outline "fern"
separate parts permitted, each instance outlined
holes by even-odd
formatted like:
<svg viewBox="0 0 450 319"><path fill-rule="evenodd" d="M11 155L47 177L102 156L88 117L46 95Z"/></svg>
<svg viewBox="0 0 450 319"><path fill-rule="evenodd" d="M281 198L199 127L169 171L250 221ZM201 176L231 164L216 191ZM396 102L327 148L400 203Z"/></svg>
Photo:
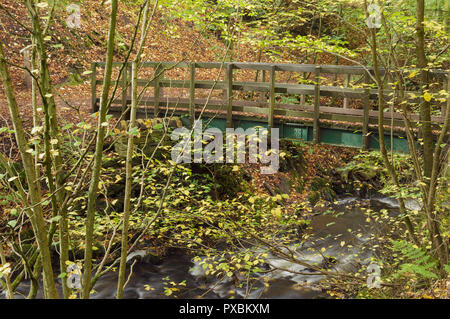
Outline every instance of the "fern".
<svg viewBox="0 0 450 319"><path fill-rule="evenodd" d="M444 268L447 273L450 274L450 263L446 265L445 264Z"/></svg>
<svg viewBox="0 0 450 319"><path fill-rule="evenodd" d="M405 261L405 263L401 264L396 276L397 277L405 273L409 273L421 276L428 279L438 279L438 276L432 271L435 271L438 264L438 262L430 256L429 256L427 252L413 244L407 242L403 240L392 241L394 250L400 253ZM446 266L447 272L448 270Z"/></svg>

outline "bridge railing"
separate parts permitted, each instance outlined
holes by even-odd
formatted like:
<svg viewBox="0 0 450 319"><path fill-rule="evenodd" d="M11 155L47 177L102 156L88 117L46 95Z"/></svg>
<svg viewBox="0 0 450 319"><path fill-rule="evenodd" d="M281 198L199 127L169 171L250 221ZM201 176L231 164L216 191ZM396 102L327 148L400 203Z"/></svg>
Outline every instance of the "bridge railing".
<svg viewBox="0 0 450 319"><path fill-rule="evenodd" d="M178 114L189 114L192 122L203 106L206 112L215 113L215 116L226 118L228 127L233 127L233 120L254 117L265 118L269 128L275 126L275 121L280 122L311 121L313 128L313 141L319 142L320 126L327 122L343 122L362 127L363 146L369 145L369 126L378 124L378 112L371 110L371 100L377 99L379 93L373 83L373 69L353 66L329 65L254 63L231 62L227 63L213 62L146 62L140 64L140 69L154 69L151 77L137 79L138 87L153 88L153 96L144 96L138 102L140 114L157 116L169 109ZM124 112L131 103L129 95L131 62L126 65L117 61L112 66L122 68L122 75L118 82L112 81L111 85L119 85L121 89L121 97L114 100L109 112L117 114ZM97 69L105 66L105 62L94 62L91 66L92 109L95 113L98 109L97 86L104 82L99 76ZM224 72L225 76L220 81L208 81L196 79L196 74L198 69L213 69ZM305 79L307 74L312 75L312 80L301 83L289 83L285 81L277 80L277 73L288 72L300 73ZM403 115L392 109L384 113L384 122L385 126L404 127ZM435 86L435 91L447 90L448 70L431 70L429 73L433 81L443 84ZM260 72L262 78L258 81L235 81L234 70L251 70ZM198 89L223 90L224 99L201 99L196 96ZM234 99L233 91L261 92L268 97L257 100ZM182 68L189 72L188 79L178 80L167 77L167 72L175 68ZM300 103L277 103L276 94L301 95ZM187 97L164 96L163 88L190 89ZM343 107L321 106L321 97L343 98ZM419 102L421 93L416 91L409 91L404 94L411 104ZM362 100L362 109L348 108L348 101L355 99ZM323 74L335 75L332 85L325 85ZM345 86L337 85L335 77L340 74L346 77ZM360 76L360 86L350 86L351 76ZM395 92L386 88L384 92L386 101L392 99ZM432 122L437 126L443 122L443 116L432 116ZM419 121L419 114L410 114L410 121ZM312 103L306 104L304 96L312 96ZM442 107L441 114L444 114L446 103L441 103ZM433 96L437 102L440 94L436 92ZM386 70L380 69L380 74L385 76Z"/></svg>

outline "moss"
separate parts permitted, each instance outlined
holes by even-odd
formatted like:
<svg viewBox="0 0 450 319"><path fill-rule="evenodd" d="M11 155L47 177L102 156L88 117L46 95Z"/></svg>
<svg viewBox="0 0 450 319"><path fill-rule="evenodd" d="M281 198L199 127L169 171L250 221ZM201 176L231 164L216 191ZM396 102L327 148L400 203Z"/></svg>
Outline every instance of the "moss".
<svg viewBox="0 0 450 319"><path fill-rule="evenodd" d="M310 203L313 207L320 199L320 193L316 191L315 192L311 192L311 193L308 197L309 204Z"/></svg>
<svg viewBox="0 0 450 319"><path fill-rule="evenodd" d="M331 185L331 181L322 177L315 177L312 181L310 187L312 193L309 197L310 201L310 203L314 205L316 202L317 204L318 199L323 199L329 201L333 201L336 197L336 192L332 189Z"/></svg>

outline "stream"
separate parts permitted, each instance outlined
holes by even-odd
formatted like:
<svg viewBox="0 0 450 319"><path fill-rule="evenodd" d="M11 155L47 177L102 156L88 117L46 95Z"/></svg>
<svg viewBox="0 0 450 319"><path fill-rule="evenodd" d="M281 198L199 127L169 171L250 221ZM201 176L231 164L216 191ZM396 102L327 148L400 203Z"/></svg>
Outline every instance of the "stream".
<svg viewBox="0 0 450 319"><path fill-rule="evenodd" d="M182 250L175 250L161 260L141 258L139 252L134 253L136 260L133 269L133 273L124 291L124 298L142 299L165 298L272 298L295 299L331 298L317 285L325 276L314 274L313 270L269 254L266 260L266 268L273 270L265 274L266 280L261 276L252 287L237 287L233 277L220 281L216 277L206 275L199 262L194 263L191 258ZM348 197L340 200L334 206L334 214L316 214L311 217L310 224L312 228L309 232L311 236L299 246L290 248L296 251L297 258L311 263L324 264L338 271L356 271L363 265L368 265L368 259L377 252L372 238L387 233L389 229L387 225L368 218L362 211L362 207L371 209L376 214L384 209L388 216L395 216L399 213L396 201L386 197L378 197L366 200L355 197ZM115 298L117 283L117 273L111 272L98 279L91 299L108 298ZM186 283L170 296L166 296L164 287L171 287L170 282L179 283L184 281ZM28 292L29 284L23 283L17 289L17 297ZM273 266L284 270L274 270ZM264 280L270 285L265 287ZM38 298L43 296L39 291ZM415 206L414 202L409 204ZM293 273L285 270L297 272Z"/></svg>

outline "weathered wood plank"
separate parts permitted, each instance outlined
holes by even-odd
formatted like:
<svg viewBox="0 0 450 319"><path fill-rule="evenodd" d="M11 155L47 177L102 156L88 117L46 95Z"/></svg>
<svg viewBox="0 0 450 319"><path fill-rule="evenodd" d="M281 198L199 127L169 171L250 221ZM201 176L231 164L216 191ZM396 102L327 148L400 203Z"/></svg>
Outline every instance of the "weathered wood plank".
<svg viewBox="0 0 450 319"><path fill-rule="evenodd" d="M227 127L232 129L233 125L232 115L233 107L233 64L227 64L226 69L226 94L227 114Z"/></svg>
<svg viewBox="0 0 450 319"><path fill-rule="evenodd" d="M158 118L159 111L160 93L161 88L160 87L160 82L164 72L164 68L165 67L160 64L154 67L154 116Z"/></svg>
<svg viewBox="0 0 450 319"><path fill-rule="evenodd" d="M325 119L328 114L333 115L336 120L340 117L343 121L354 118L359 118L358 122L362 123L364 114L364 109L345 109L337 107L320 106L320 118ZM314 106L310 105L303 106L299 104L283 104L275 103L274 108L274 115L283 114L291 116L297 116L297 111L300 112L314 113ZM236 111L234 107L251 107L263 109L269 109L269 103L257 101L241 101L233 100L233 111ZM188 108L190 104L189 98L178 98L165 98L164 101L160 101L160 107L167 104L172 107L178 106ZM386 125L390 125L390 119L393 117L396 122L400 124L395 126L403 126L403 115L398 112L393 113L391 117L390 112L385 112L384 117L386 121ZM208 102L208 106L217 106L217 109L226 110L226 101L211 99ZM154 102L154 97L144 97L139 101L139 105L144 106L153 106ZM378 111L369 111L369 124L376 124L378 116ZM203 107L207 101L207 99L194 99L195 107ZM432 116L432 122L437 125L442 123L442 118L439 116ZM413 123L419 120L419 114L410 114L409 117ZM117 99L111 104L116 105L121 105L121 100ZM127 103L131 103L129 97ZM294 111L291 113L288 111Z"/></svg>
<svg viewBox="0 0 450 319"><path fill-rule="evenodd" d="M194 126L195 118L195 77L196 67L195 63L191 63L190 66L190 80L189 107L189 112L191 128L195 127Z"/></svg>
<svg viewBox="0 0 450 319"><path fill-rule="evenodd" d="M351 74L347 74L346 77L345 83L345 87L348 88L351 82ZM348 97L344 97L343 104L343 108L346 109L348 108L349 103L349 99Z"/></svg>
<svg viewBox="0 0 450 319"><path fill-rule="evenodd" d="M315 143L319 143L320 141L320 129L319 125L320 109L320 73L321 69L318 65L314 70L315 75L314 96L314 109L313 130L313 142Z"/></svg>
<svg viewBox="0 0 450 319"><path fill-rule="evenodd" d="M368 129L369 123L369 119L370 97L370 92L368 88L365 88L365 96L363 102L363 118L362 139L362 149L364 150L368 150L370 145L370 138ZM366 72L365 79L365 83L368 83L370 79L368 74Z"/></svg>
<svg viewBox="0 0 450 319"><path fill-rule="evenodd" d="M321 95L329 97L340 97L356 99L363 99L365 96L365 91L361 88L351 88L327 86L321 85ZM314 94L314 85L281 83L275 83L275 93L289 94L312 95ZM252 82L233 82L233 90L248 91L270 92L270 83ZM199 81L201 80L195 82L195 88L208 89L226 90L226 81ZM190 82L185 80L180 80L160 79L159 84L160 88L166 87L179 88L190 88ZM413 101L418 100L419 92L406 91L405 95L410 97L408 101ZM146 86L155 85L155 81L140 79L138 81L138 86ZM370 89L370 99L377 99L377 89ZM385 98L388 99L392 98L393 91L389 90L385 90ZM97 80L97 84L101 84L103 80ZM116 85L116 81L112 81L112 85Z"/></svg>
<svg viewBox="0 0 450 319"><path fill-rule="evenodd" d="M274 116L275 98L275 94L276 70L275 66L272 66L270 70L270 97L269 101L268 122L268 127L270 133L272 131L271 130L274 126Z"/></svg>
<svg viewBox="0 0 450 319"><path fill-rule="evenodd" d="M272 63L252 62L197 62L197 68L214 69L219 69L221 68L225 69L228 64L233 63L235 69L260 70L270 71ZM373 72L373 68L369 67L364 68L360 66L334 65L321 65L321 73L338 74L357 74L362 75L366 73L366 70ZM279 71L302 72L314 73L315 67L317 65L311 64L297 64L277 63L276 66ZM153 61L142 62L141 67L154 67L160 65L167 69L176 67L181 68L189 68L190 63L186 62L175 62L165 61L161 62ZM432 77L436 78L445 79L449 73L447 70L435 69L428 71ZM99 68L105 68L105 62L95 62ZM113 66L118 67L122 66L124 62L113 62ZM380 75L384 75L386 71L384 68L379 68ZM405 69L404 71L408 73L414 71L414 69ZM131 62L126 63L131 65Z"/></svg>
<svg viewBox="0 0 450 319"><path fill-rule="evenodd" d="M269 110L268 108L264 108L251 106L233 106L233 111L238 112L251 113L267 115L269 114Z"/></svg>
<svg viewBox="0 0 450 319"><path fill-rule="evenodd" d="M261 72L261 78L260 83L265 83L266 81L266 72L267 71L263 70ZM266 97L263 93L262 91L259 99L262 102L266 101Z"/></svg>

